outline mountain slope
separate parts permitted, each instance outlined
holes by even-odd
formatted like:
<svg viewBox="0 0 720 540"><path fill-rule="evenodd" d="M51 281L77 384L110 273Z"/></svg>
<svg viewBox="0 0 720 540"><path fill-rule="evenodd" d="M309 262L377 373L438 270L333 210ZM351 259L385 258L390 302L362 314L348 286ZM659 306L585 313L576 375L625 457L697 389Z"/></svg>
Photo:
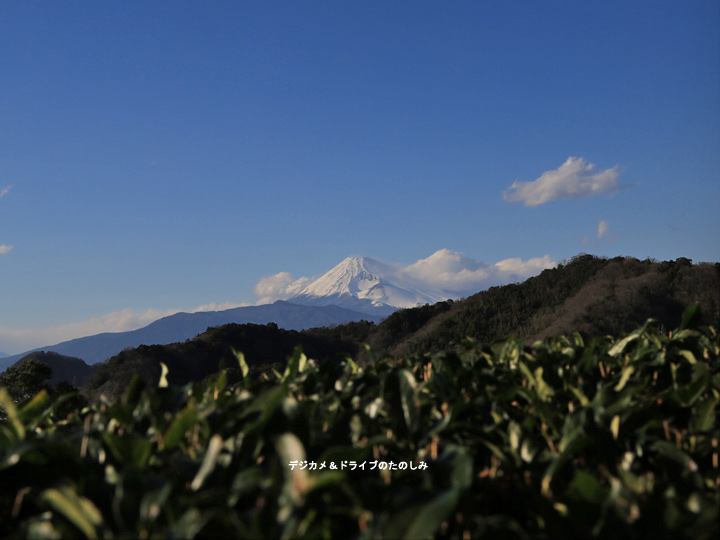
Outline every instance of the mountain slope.
<svg viewBox="0 0 720 540"><path fill-rule="evenodd" d="M294 303L306 305L324 305L335 304L346 308L384 316L388 315L399 308L409 308L428 303L433 304L449 297L440 291L422 290L398 273L389 265L368 257L348 257L332 269L306 286L296 295L288 300Z"/></svg>
<svg viewBox="0 0 720 540"><path fill-rule="evenodd" d="M662 327L671 329L679 326L684 308L698 302L704 314L705 324L720 325L720 263L692 265L688 259L664 262L642 261L630 257L600 258L589 255L582 255L520 283L491 288L462 300L396 312L379 325L367 341L375 351L401 355L416 352L431 352L447 348L450 343L470 337L485 342L512 336L530 341L551 335L559 335L581 330L592 336L618 334L632 330L650 318L655 318Z"/></svg>
<svg viewBox="0 0 720 540"><path fill-rule="evenodd" d="M141 346L124 350L98 366L96 371L82 390L83 394L92 400L103 394L112 399L120 396L135 374L151 385L156 385L161 373L160 363L166 364L168 371L167 379L172 384L184 384L191 381L198 381L222 369L227 369L229 375L235 379L239 377L238 362L232 350L243 352L252 372L275 365L282 365L299 345L309 357L320 360L337 358L354 352L354 344L345 339L332 336L318 336L308 333L281 329L275 324L258 325L249 324L230 324L211 328L190 340L166 345ZM371 326L373 323L351 323Z"/></svg>
<svg viewBox="0 0 720 540"><path fill-rule="evenodd" d="M232 323L243 323L266 324L272 322L285 329L296 330L313 327L334 325L353 321L366 320L379 321L380 317L353 311L336 306L303 306L281 301L272 304L236 308L228 310L211 312L179 313L160 319L142 328L133 331L114 333L104 333L72 340L51 346L39 348L34 350L53 351L64 355L80 358L90 364L102 361L129 347L136 347L140 345L169 344L192 338L211 327ZM32 351L0 359L0 370L4 369Z"/></svg>
<svg viewBox="0 0 720 540"><path fill-rule="evenodd" d="M79 387L83 386L94 371L94 367L89 365L80 359L66 356L53 352L46 352L39 351L28 354L13 365L17 365L28 360L35 360L49 366L52 370L52 375L47 381L48 386L53 386L61 382L66 382L75 387Z"/></svg>
<svg viewBox="0 0 720 540"><path fill-rule="evenodd" d="M447 349L455 342L471 337L485 343L511 336L530 341L539 337L581 330L592 336L616 334L633 329L654 316L665 329L678 328L684 308L697 302L704 312L704 324L720 325L720 264L693 265L685 259L660 263L620 257L608 259L582 255L521 283L492 288L462 300L450 300L397 311L378 324L358 322L294 332L280 330L272 325L230 325L212 329L190 341L163 346L143 347L124 351L99 369L101 374L86 388L89 396L102 392L117 396L135 372L151 383L156 381L160 371L159 362L166 363L177 383L202 379L218 369L238 367L230 349L242 351L251 365L258 366L284 362L295 345L301 345L308 356L322 361L346 352L360 362L369 358L362 345L367 343L378 357L387 354L398 357Z"/></svg>

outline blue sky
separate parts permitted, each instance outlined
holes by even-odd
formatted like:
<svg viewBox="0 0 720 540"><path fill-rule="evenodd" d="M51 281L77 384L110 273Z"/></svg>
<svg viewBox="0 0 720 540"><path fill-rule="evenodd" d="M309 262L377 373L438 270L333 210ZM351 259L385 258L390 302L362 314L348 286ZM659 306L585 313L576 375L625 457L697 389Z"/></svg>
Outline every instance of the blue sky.
<svg viewBox="0 0 720 540"><path fill-rule="evenodd" d="M716 2L571 2L32 2L4 4L0 19L0 349L8 353L106 329L127 329L174 310L257 302L253 289L260 280L284 271L297 278L321 274L349 255L365 255L404 266L451 249L473 264L492 266L507 259L559 261L580 253L720 261L720 4Z"/></svg>

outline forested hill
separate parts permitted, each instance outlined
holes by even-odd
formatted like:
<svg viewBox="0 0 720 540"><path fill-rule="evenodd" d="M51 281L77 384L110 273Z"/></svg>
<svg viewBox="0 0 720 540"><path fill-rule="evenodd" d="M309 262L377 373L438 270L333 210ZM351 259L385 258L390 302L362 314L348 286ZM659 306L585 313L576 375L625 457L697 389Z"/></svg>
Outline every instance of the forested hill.
<svg viewBox="0 0 720 540"><path fill-rule="evenodd" d="M670 330L679 326L683 309L698 302L704 315L704 323L717 326L720 321L720 263L693 265L689 259L661 262L623 257L608 259L583 254L523 282L492 288L456 302L442 302L434 305L396 312L380 324L367 340L373 349L394 354L437 351L446 348L449 343L469 337L485 342L512 336L528 340L580 330L595 336L629 332L649 318L656 318L661 327Z"/></svg>
<svg viewBox="0 0 720 540"><path fill-rule="evenodd" d="M13 365L17 366L24 362L30 360L35 360L46 365L51 368L52 372L50 377L46 382L47 385L53 386L61 382L65 382L73 386L78 387L86 383L93 372L94 367L87 364L82 359L70 357L53 352L36 351L25 356Z"/></svg>
<svg viewBox="0 0 720 540"><path fill-rule="evenodd" d="M223 369L228 369L231 380L240 378L238 361L232 351L239 351L244 354L252 371L281 367L297 346L301 347L309 357L319 359L333 359L355 350L355 344L340 336L316 336L297 331L280 329L276 324L259 325L249 324L229 324L209 329L191 340L167 345L141 346L124 350L104 363L95 365L96 370L82 390L84 395L93 400L104 394L112 399L118 397L136 374L142 379L152 384L158 382L161 372L160 362L164 363L169 369L167 378L170 384L181 385L191 381L198 381Z"/></svg>
<svg viewBox="0 0 720 540"><path fill-rule="evenodd" d="M406 356L416 353L431 353L446 349L456 342L471 337L481 342L489 342L511 336L529 340L581 330L592 336L615 335L633 330L650 318L655 318L662 329L670 330L680 325L682 312L688 306L698 302L704 317L703 323L720 327L720 264L693 264L687 259L663 262L619 257L612 259L581 255L521 283L495 287L458 301L448 301L395 312L381 323L357 322L330 328L317 328L300 332L278 329L276 325L228 325L212 329L186 342L163 346L144 346L123 351L100 368L83 392L91 398L103 393L116 398L135 372L149 382L156 382L160 374L160 361L170 368L169 382L182 383L203 378L223 368L238 368L231 349L243 352L249 364L256 369L284 362L297 344L302 346L308 356L321 361L348 354L360 362L368 358L363 344L368 344L376 355Z"/></svg>

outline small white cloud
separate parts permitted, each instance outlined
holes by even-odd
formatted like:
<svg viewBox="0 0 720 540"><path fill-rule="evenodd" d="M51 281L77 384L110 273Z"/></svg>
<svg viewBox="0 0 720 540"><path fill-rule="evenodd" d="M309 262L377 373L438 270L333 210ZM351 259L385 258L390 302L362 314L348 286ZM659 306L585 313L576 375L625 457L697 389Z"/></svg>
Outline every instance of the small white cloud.
<svg viewBox="0 0 720 540"><path fill-rule="evenodd" d="M7 186L1 191L0 192L0 199L2 199L10 190L12 186Z"/></svg>
<svg viewBox="0 0 720 540"><path fill-rule="evenodd" d="M553 260L548 254L547 256L531 258L524 262L521 258L514 258L506 259L495 264L496 272L496 276L502 281L521 281L537 274L546 269L550 269L556 266L557 262Z"/></svg>
<svg viewBox="0 0 720 540"><path fill-rule="evenodd" d="M203 305L193 309L191 312L222 311L241 307L245 307L251 305L247 303L236 303L227 301L220 303L212 302L208 304Z"/></svg>
<svg viewBox="0 0 720 540"><path fill-rule="evenodd" d="M522 201L525 206L534 207L552 201L560 199L577 199L603 193L612 193L618 190L618 181L619 171L617 166L592 174L595 169L595 164L588 163L582 158L569 157L558 169L545 172L537 179L531 182L514 182L503 194L503 199L508 202Z"/></svg>
<svg viewBox="0 0 720 540"><path fill-rule="evenodd" d="M291 274L287 272L281 272L274 275L268 276L261 278L254 288L254 294L259 298L258 305L270 303L280 300L285 300L297 294L306 285L312 281L308 278L304 277L297 279L293 278Z"/></svg>
<svg viewBox="0 0 720 540"><path fill-rule="evenodd" d="M607 221L601 220L598 224L597 235L597 239L599 240L608 234L609 230L609 222Z"/></svg>

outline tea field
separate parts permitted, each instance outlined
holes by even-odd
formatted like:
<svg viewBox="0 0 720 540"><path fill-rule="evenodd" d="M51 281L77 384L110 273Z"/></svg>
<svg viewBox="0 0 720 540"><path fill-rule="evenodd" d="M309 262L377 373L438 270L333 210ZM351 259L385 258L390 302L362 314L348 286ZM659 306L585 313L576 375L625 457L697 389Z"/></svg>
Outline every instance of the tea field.
<svg viewBox="0 0 720 540"><path fill-rule="evenodd" d="M230 385L225 371L201 383L172 388L163 376L155 387L135 379L116 403L103 399L63 418L59 413L65 398L53 399L44 391L19 404L0 388L4 419L0 421L0 537L5 538L546 538L717 538L720 533L720 425L720 339L715 328L697 326L698 311L692 308L685 313L681 327L665 335L650 322L627 335L594 339L578 332L525 345L514 338L483 345L468 339L449 350L402 359L376 358L361 366L353 361L316 363L297 349L282 370L251 375L242 353L236 352L241 381Z"/></svg>

